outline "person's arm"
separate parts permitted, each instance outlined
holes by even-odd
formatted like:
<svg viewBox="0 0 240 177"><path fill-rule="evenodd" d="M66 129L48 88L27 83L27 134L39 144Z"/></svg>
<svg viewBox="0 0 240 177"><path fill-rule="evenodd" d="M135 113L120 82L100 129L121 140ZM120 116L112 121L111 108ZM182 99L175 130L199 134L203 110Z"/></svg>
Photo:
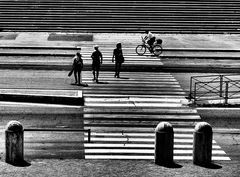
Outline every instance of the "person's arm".
<svg viewBox="0 0 240 177"><path fill-rule="evenodd" d="M145 41L148 40L148 35L145 35L143 38Z"/></svg>
<svg viewBox="0 0 240 177"><path fill-rule="evenodd" d="M75 57L71 60L73 60L72 67L74 68L76 61L76 56L73 56Z"/></svg>
<svg viewBox="0 0 240 177"><path fill-rule="evenodd" d="M115 52L114 51L116 50L113 51L112 62L114 62Z"/></svg>

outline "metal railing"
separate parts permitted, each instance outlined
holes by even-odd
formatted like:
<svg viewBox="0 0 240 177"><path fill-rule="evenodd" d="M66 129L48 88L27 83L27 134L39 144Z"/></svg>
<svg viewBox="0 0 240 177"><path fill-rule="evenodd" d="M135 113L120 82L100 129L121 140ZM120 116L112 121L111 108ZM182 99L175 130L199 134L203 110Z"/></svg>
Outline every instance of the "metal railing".
<svg viewBox="0 0 240 177"><path fill-rule="evenodd" d="M194 105L195 104L200 101L216 100L223 101L223 104L227 104L229 103L229 99L236 99L240 98L240 84L239 75L210 75L206 76L195 76L191 77L190 84L189 100L193 100Z"/></svg>
<svg viewBox="0 0 240 177"><path fill-rule="evenodd" d="M58 128L27 128L23 130L26 131L48 131L63 132L87 132L88 134L88 143L92 142L91 141L91 129L72 129L60 128L62 129Z"/></svg>

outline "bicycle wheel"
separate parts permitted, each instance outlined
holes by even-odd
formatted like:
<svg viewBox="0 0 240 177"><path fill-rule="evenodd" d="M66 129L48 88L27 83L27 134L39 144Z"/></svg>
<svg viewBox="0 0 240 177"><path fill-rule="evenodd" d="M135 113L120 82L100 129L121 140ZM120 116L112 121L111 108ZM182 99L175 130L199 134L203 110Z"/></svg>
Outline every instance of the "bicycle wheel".
<svg viewBox="0 0 240 177"><path fill-rule="evenodd" d="M135 50L137 51L135 52L139 55L144 55L146 51L146 46L144 45L138 45Z"/></svg>
<svg viewBox="0 0 240 177"><path fill-rule="evenodd" d="M154 55L158 56L162 53L162 49L161 45L157 45L159 44L155 45L153 48L153 51Z"/></svg>

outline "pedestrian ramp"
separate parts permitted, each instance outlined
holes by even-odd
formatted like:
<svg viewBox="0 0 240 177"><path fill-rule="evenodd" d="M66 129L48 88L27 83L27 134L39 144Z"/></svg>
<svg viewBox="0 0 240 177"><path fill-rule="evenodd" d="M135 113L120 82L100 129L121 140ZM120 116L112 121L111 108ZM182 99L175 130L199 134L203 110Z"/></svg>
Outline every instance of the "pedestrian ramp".
<svg viewBox="0 0 240 177"><path fill-rule="evenodd" d="M193 146L193 137L194 127L201 119L196 110L188 106L188 100L185 98L186 94L181 88L177 80L169 73L136 72L138 73L127 72L121 73L121 78L114 78L114 73L110 72L102 72L99 79L101 83L99 84L89 81L91 74L87 80L89 87L84 88L83 94L85 102L84 113L84 129L91 129L91 143L87 142L87 134L85 134L85 141L84 145L85 151L85 159L154 159L154 141L155 135L154 130L160 121L166 121L172 124L174 129L174 160L192 160ZM213 141L212 160L230 160L226 153L220 147L214 139Z"/></svg>

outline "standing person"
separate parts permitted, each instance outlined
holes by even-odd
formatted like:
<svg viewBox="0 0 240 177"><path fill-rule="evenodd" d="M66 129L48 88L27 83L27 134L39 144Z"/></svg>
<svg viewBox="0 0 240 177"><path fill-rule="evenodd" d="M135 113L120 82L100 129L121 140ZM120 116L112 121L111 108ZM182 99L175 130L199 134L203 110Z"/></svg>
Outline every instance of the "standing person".
<svg viewBox="0 0 240 177"><path fill-rule="evenodd" d="M99 50L99 46L95 45L97 46L94 46L95 51L93 52L91 56L92 60L92 69L93 77L93 81L95 80L98 84L98 80L99 74L100 66L102 63L103 59L102 54Z"/></svg>
<svg viewBox="0 0 240 177"><path fill-rule="evenodd" d="M122 50L122 46L121 43L117 43L116 47L113 51L112 62L114 62L114 57L115 59L115 73L114 77L115 77L119 78L120 76L120 72L122 63L124 63L124 59Z"/></svg>
<svg viewBox="0 0 240 177"><path fill-rule="evenodd" d="M69 73L68 75L69 77L73 74L71 73L74 73L75 83L75 84L80 85L81 85L81 72L83 67L83 63L82 56L80 53L81 52L77 52L73 59L72 69Z"/></svg>

